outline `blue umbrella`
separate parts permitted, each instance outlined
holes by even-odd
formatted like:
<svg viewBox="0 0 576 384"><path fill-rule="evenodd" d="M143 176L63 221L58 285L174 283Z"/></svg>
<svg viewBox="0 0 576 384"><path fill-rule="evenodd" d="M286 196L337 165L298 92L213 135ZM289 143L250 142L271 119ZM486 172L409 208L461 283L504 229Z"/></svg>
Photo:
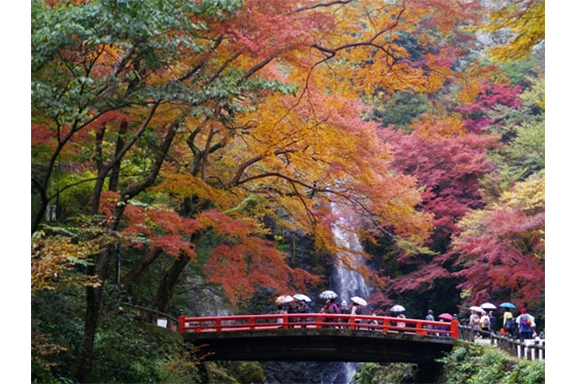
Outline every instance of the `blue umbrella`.
<svg viewBox="0 0 576 384"><path fill-rule="evenodd" d="M515 309L517 308L514 304L507 302L500 304L499 307L504 308L508 308Z"/></svg>

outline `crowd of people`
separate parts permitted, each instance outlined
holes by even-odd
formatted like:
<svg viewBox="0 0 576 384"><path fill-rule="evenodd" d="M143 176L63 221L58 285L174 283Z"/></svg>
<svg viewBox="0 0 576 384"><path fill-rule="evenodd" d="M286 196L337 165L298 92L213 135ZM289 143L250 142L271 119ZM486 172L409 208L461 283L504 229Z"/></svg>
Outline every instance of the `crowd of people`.
<svg viewBox="0 0 576 384"><path fill-rule="evenodd" d="M496 334L505 335L517 339L524 339L545 338L544 328L540 333L537 333L535 317L527 312L527 308L521 308L519 314L515 317L510 308L505 308L501 318L501 322L499 322L493 311L483 312L473 310L468 320L468 325L478 332L479 336L483 338L489 338L491 334Z"/></svg>
<svg viewBox="0 0 576 384"><path fill-rule="evenodd" d="M319 313L336 314L363 315L366 308L358 303L352 302L350 306L346 301L343 301L338 305L334 299L329 299L320 310ZM303 299L298 301L292 301L285 306L281 304L277 306L276 314L310 313L310 309L307 303ZM287 320L290 322L305 322L305 317L300 318L298 317L291 317ZM338 319L326 318L325 321L330 323L333 322L348 322L348 319ZM369 314L371 316L377 316L375 309L370 309ZM366 323L378 324L378 320L371 320ZM276 320L280 323L284 322L281 317ZM362 321L357 321L358 324L362 324ZM300 325L305 328L306 324Z"/></svg>
<svg viewBox="0 0 576 384"><path fill-rule="evenodd" d="M334 299L327 299L325 305L320 309L319 313L334 314L338 314L361 315L365 314L366 307L354 302L349 305L346 301L341 301L339 305ZM276 312L278 314L309 313L310 309L307 303L303 300L289 302L286 306L282 305L278 305ZM357 330L361 328L373 330L378 329L375 327L365 326L371 324L375 325L380 324L377 319L372 320L355 320ZM399 320L389 325L400 328L408 328L406 322L402 320L407 318L404 312L399 312L392 315ZM339 319L327 318L323 320L328 323L336 323L349 322L349 319ZM289 323L297 322L301 323L305 322L306 317L290 317L288 320ZM447 324L446 326L442 326L428 327L433 329L449 331L451 327ZM444 336L448 337L450 335L446 332L429 332L429 334ZM431 309L429 310L425 320L435 320ZM372 308L368 313L369 316L378 316L376 310ZM334 324L329 326L339 328L341 325ZM280 323L284 322L281 317L276 320ZM441 322L449 322L444 319L437 319ZM306 324L300 324L301 327L306 328ZM294 326L289 324L289 328ZM398 331L403 332L401 329Z"/></svg>
<svg viewBox="0 0 576 384"><path fill-rule="evenodd" d="M482 311L472 310L470 316L464 324L477 331L478 336L482 338L489 338L491 334L497 334L506 335L513 338L522 339L544 338L544 328L540 333L536 333L536 322L534 316L528 313L527 308L521 308L516 317L510 308L503 308L503 312L498 319L494 310ZM321 309L319 313L362 315L366 308L353 301L350 306L345 300L337 304L334 299L329 299ZM434 330L450 331L449 320L441 317L435 318L433 310L429 309L425 316L425 320L432 321L447 322L445 326L438 325L434 326L430 325L426 326L429 335L449 336L448 332L434 332ZM279 304L276 313L282 314L287 313L309 313L310 309L305 300L289 302L287 308ZM391 325L401 328L406 327L406 322L401 320L407 318L403 311L393 315L399 320ZM305 322L305 318L291 317L288 322ZM368 321L357 321L358 324L378 324L377 319ZM326 318L326 322L350 321L347 319L336 319ZM376 309L370 309L369 315L377 316ZM277 320L282 323L282 318ZM305 328L306 324L300 325ZM376 329L372 327L368 329Z"/></svg>

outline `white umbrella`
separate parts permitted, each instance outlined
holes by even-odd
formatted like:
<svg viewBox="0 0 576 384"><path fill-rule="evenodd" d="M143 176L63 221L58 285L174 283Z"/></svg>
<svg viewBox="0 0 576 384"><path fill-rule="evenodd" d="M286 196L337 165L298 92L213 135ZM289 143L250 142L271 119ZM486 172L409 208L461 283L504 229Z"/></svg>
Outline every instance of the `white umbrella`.
<svg viewBox="0 0 576 384"><path fill-rule="evenodd" d="M403 306L399 305L395 305L389 310L392 312L404 312L405 310L405 308Z"/></svg>
<svg viewBox="0 0 576 384"><path fill-rule="evenodd" d="M334 299L339 296L338 295L338 294L331 290L325 290L318 296L322 299Z"/></svg>
<svg viewBox="0 0 576 384"><path fill-rule="evenodd" d="M283 304L288 303L294 301L294 297L293 297L289 295L281 295L276 299L276 303L279 304Z"/></svg>
<svg viewBox="0 0 576 384"><path fill-rule="evenodd" d="M468 309L471 311L474 311L482 313L485 313L485 310L482 308L478 306L472 306Z"/></svg>
<svg viewBox="0 0 576 384"><path fill-rule="evenodd" d="M480 307L481 308L485 310L494 310L498 308L493 304L488 302L481 304Z"/></svg>
<svg viewBox="0 0 576 384"><path fill-rule="evenodd" d="M306 295L302 294L294 294L293 297L298 300L309 302L313 301Z"/></svg>
<svg viewBox="0 0 576 384"><path fill-rule="evenodd" d="M356 296L355 296L350 299L350 300L362 306L367 306L367 301L360 297Z"/></svg>

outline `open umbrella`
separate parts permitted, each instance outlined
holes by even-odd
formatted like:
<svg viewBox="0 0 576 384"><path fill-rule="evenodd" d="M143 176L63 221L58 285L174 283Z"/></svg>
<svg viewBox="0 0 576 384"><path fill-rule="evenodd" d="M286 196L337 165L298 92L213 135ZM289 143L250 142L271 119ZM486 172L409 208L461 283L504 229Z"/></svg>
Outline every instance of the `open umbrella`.
<svg viewBox="0 0 576 384"><path fill-rule="evenodd" d="M404 312L405 310L405 308L403 306L399 305L395 305L389 310L392 312Z"/></svg>
<svg viewBox="0 0 576 384"><path fill-rule="evenodd" d="M276 303L279 304L283 304L288 303L294 301L294 297L293 297L289 295L281 295L276 299Z"/></svg>
<svg viewBox="0 0 576 384"><path fill-rule="evenodd" d="M362 306L367 306L367 301L360 297L356 296L355 296L350 299L353 302L358 304Z"/></svg>
<svg viewBox="0 0 576 384"><path fill-rule="evenodd" d="M505 302L501 304L500 303L499 307L504 308L516 309L517 307L513 304L509 302Z"/></svg>
<svg viewBox="0 0 576 384"><path fill-rule="evenodd" d="M338 295L338 294L331 290L325 290L318 296L322 299L334 299L339 296Z"/></svg>
<svg viewBox="0 0 576 384"><path fill-rule="evenodd" d="M493 304L488 302L487 302L482 304L481 303L480 307L485 310L494 310L498 308Z"/></svg>
<svg viewBox="0 0 576 384"><path fill-rule="evenodd" d="M474 311L482 313L485 313L485 310L482 308L478 306L472 306L468 309L471 311Z"/></svg>
<svg viewBox="0 0 576 384"><path fill-rule="evenodd" d="M443 319L448 321L452 321L453 320L453 316L451 314L447 313L443 313L438 316L439 319Z"/></svg>
<svg viewBox="0 0 576 384"><path fill-rule="evenodd" d="M293 297L298 300L309 302L313 301L306 295L297 293L298 294L294 294Z"/></svg>

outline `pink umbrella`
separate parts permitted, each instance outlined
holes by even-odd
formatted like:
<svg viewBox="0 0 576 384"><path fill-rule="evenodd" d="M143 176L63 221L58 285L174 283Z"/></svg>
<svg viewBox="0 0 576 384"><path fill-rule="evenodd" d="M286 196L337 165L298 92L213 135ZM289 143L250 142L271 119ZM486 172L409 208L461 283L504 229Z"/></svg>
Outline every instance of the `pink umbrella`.
<svg viewBox="0 0 576 384"><path fill-rule="evenodd" d="M439 319L443 319L448 321L452 321L453 320L453 316L448 313L443 313L438 316Z"/></svg>

